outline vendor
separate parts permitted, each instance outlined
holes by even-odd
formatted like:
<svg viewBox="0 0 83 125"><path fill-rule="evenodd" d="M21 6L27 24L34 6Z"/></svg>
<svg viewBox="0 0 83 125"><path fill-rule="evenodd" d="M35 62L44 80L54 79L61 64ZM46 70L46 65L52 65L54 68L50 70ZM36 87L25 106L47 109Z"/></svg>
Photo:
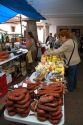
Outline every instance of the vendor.
<svg viewBox="0 0 83 125"><path fill-rule="evenodd" d="M5 44L6 50L11 51L11 46L9 36L6 36L5 40Z"/></svg>
<svg viewBox="0 0 83 125"><path fill-rule="evenodd" d="M27 58L28 64L31 64L27 67L30 68L31 72L35 71L34 70L34 63L36 56L37 48L35 43L35 39L32 33L33 32L28 32L26 44L26 47L28 50Z"/></svg>
<svg viewBox="0 0 83 125"><path fill-rule="evenodd" d="M67 61L69 61L72 51L73 51L73 53L69 64L68 73L68 86L67 86L69 91L72 91L70 92L74 91L75 88L76 90L77 82L77 76L78 66L80 62L80 57L78 53L78 47L77 43L70 38L70 33L67 31L61 31L59 34L59 38L62 45L62 46L57 49L51 50L50 51L46 51L45 55L46 53L46 55L57 54L64 54L65 58L66 56ZM73 50L74 48L74 52Z"/></svg>

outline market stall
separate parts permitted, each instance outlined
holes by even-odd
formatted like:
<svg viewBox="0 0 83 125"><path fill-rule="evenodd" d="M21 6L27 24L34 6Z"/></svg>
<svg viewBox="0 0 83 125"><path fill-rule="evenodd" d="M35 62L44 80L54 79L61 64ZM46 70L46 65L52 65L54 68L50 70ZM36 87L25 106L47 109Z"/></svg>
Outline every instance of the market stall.
<svg viewBox="0 0 83 125"><path fill-rule="evenodd" d="M48 58L47 56L42 56L41 61L36 68L36 71L29 77L28 77L22 81L22 82L14 86L13 91L9 92L7 96L6 103L5 102L6 109L4 112L4 116L7 120L22 123L32 125L53 125L51 124L63 125L64 123L64 83L63 85L64 79L64 70L63 59L60 57L52 57ZM44 64L44 68L43 66L42 64ZM41 63L41 67L40 65ZM45 64L46 63L48 64ZM56 65L53 65L54 64Z"/></svg>
<svg viewBox="0 0 83 125"><path fill-rule="evenodd" d="M5 51L1 52L0 53L0 113L4 107L4 104L5 96L8 91L8 87L10 83L13 83L17 81L16 77L19 78L20 78L19 74L18 72L18 76L16 75L17 76L13 75L16 74L15 70L18 70L16 68L19 68L20 72L20 74L26 75L27 71L26 70L26 61L25 63L25 67L21 65L23 64L24 65L22 60L21 58L27 54L28 50L24 49L20 49L18 52L20 51L21 52L15 55L12 53L9 54L9 53ZM19 62L19 66L17 67L16 64L17 63Z"/></svg>
<svg viewBox="0 0 83 125"><path fill-rule="evenodd" d="M29 51L25 49L19 49L17 55L14 55L13 53L8 56L7 57L7 58L2 59L4 60L0 60L0 66L6 63L8 63L8 62L20 57L21 56L27 53ZM19 54L19 52L20 52L20 53Z"/></svg>

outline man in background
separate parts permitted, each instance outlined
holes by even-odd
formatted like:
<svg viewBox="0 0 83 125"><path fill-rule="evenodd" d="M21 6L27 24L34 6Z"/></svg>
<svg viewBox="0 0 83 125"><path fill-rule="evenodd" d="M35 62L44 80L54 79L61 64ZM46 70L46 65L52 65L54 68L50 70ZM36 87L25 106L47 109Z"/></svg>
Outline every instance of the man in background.
<svg viewBox="0 0 83 125"><path fill-rule="evenodd" d="M47 38L46 37L46 42L44 42L48 45L49 43L51 50L53 48L54 42L54 36L53 38L52 34L51 32Z"/></svg>

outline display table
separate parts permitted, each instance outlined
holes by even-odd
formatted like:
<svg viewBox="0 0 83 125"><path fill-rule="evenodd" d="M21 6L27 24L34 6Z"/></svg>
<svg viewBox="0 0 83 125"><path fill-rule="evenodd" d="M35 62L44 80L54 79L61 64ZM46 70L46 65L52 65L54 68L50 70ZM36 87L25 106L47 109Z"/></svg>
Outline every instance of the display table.
<svg viewBox="0 0 83 125"><path fill-rule="evenodd" d="M29 125L52 125L49 121L41 122L38 120L37 120L36 116L32 115L30 115L30 114L34 113L32 112L29 113L29 116L28 116L24 118L21 117L17 115L13 116L9 116L7 110L5 110L4 113L4 117L5 119L10 121L15 122L21 123ZM57 125L64 125L64 106L62 106L62 112L63 116L59 124Z"/></svg>
<svg viewBox="0 0 83 125"><path fill-rule="evenodd" d="M6 63L8 63L8 62L20 57L21 56L27 53L28 51L28 50L24 52L22 52L22 53L15 56L9 58L3 61L0 61L0 66Z"/></svg>
<svg viewBox="0 0 83 125"><path fill-rule="evenodd" d="M34 112L30 111L29 115L27 117L23 118L18 115L13 116L9 116L7 110L5 110L4 113L4 117L5 119L10 121L15 122L21 123L29 125L52 125L49 121L41 122L38 120L37 119L35 115L34 114L33 116ZM62 109L62 113L63 115L61 120L59 124L57 125L64 125L65 118L64 115L64 105L63 103ZM33 83L34 81L35 75L35 71L29 78ZM23 84L21 83L23 82L19 83L19 84ZM64 99L64 98L63 97L63 99ZM63 102L64 102L64 101L63 100ZM32 115L31 116L31 114L32 114Z"/></svg>
<svg viewBox="0 0 83 125"><path fill-rule="evenodd" d="M0 61L0 66L4 65L5 64L13 60L17 59L17 58L21 58L21 56L23 56L23 55L27 54L28 50L25 50L25 49L20 49L20 50L22 53L19 54L8 58L9 58L3 61ZM11 83L12 79L10 74L9 75L7 74L6 78L7 77L7 83ZM0 111L3 109L4 106L4 104L2 105L3 102L2 99L0 98L0 105L1 105L0 107ZM21 59L19 61L20 62L20 65L21 65ZM20 66L21 67L21 66ZM4 97L3 97L4 98Z"/></svg>

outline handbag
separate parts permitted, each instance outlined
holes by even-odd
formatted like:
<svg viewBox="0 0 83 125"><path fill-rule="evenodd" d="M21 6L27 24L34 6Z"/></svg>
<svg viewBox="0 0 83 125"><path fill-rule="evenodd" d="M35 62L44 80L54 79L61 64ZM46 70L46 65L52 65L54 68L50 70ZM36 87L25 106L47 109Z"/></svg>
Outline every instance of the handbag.
<svg viewBox="0 0 83 125"><path fill-rule="evenodd" d="M73 41L74 46L72 52L68 61L65 67L65 76L69 75L68 74L69 67L70 61L74 52L75 46L75 42Z"/></svg>

